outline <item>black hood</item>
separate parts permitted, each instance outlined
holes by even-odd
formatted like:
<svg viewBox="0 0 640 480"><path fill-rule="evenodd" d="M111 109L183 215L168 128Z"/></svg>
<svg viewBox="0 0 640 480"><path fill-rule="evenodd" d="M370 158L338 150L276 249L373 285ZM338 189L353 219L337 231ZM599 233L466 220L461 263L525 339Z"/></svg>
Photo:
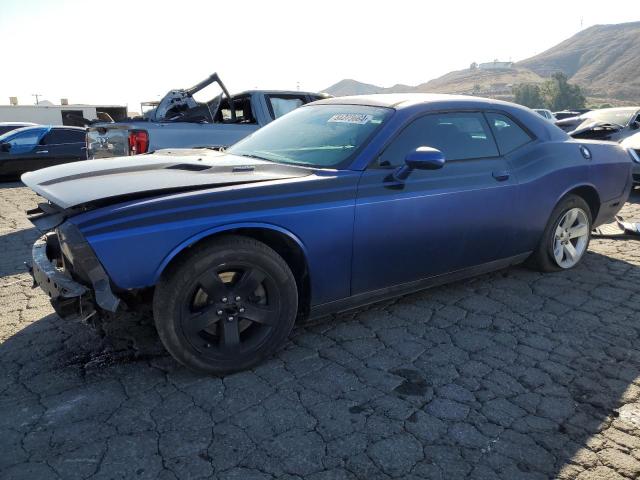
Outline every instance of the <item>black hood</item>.
<svg viewBox="0 0 640 480"><path fill-rule="evenodd" d="M137 198L159 194L292 178L310 175L312 170L302 167L290 166L202 149L188 150L162 150L154 154L82 161L42 169L22 175L22 181L35 192L63 209L110 199Z"/></svg>

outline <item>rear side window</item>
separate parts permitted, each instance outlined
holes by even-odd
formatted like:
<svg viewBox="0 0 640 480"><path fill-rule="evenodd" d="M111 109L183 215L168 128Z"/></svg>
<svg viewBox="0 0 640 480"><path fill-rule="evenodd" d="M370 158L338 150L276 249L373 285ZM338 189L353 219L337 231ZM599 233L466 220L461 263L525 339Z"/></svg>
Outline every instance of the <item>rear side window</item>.
<svg viewBox="0 0 640 480"><path fill-rule="evenodd" d="M278 118L292 111L306 103L305 98L288 95L280 96L269 95L267 98L272 115L274 119Z"/></svg>
<svg viewBox="0 0 640 480"><path fill-rule="evenodd" d="M79 130L57 129L53 128L48 134L44 136L40 143L42 145L68 144L69 143L85 143L85 130Z"/></svg>
<svg viewBox="0 0 640 480"><path fill-rule="evenodd" d="M427 146L435 148L442 151L447 161L494 157L499 154L484 116L478 112L457 112L455 113L429 114L415 120L404 129L383 152L378 161L380 166L395 166L402 165L407 154L418 147Z"/></svg>
<svg viewBox="0 0 640 480"><path fill-rule="evenodd" d="M486 114L489 123L498 144L501 154L507 154L532 141L532 137L525 131L511 118L501 114L492 112Z"/></svg>

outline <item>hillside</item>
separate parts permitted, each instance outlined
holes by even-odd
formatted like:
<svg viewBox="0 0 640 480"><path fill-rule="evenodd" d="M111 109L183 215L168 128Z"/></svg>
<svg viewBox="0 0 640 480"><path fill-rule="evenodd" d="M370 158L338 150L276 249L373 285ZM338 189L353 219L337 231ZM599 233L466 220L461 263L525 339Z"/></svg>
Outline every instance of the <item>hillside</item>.
<svg viewBox="0 0 640 480"><path fill-rule="evenodd" d="M509 89L509 85L520 83L537 83L545 80L535 73L524 68L514 68L494 70L469 69L454 71L440 77L414 87L414 91L419 92L450 93L503 93L504 90Z"/></svg>
<svg viewBox="0 0 640 480"><path fill-rule="evenodd" d="M416 86L398 84L388 88L360 82L352 79L345 79L323 90L331 95L338 96L383 93L408 93L417 92L475 94L495 94L508 93L509 85L516 83L532 83L545 81L542 77L527 69L518 67L509 69L493 70L468 69L451 72L441 77Z"/></svg>
<svg viewBox="0 0 640 480"><path fill-rule="evenodd" d="M518 66L527 68L542 76L547 76L559 71L564 73L574 82L584 87L589 95L596 96L639 101L640 95L640 22L611 25L597 25L584 30L547 51L518 63Z"/></svg>
<svg viewBox="0 0 640 480"><path fill-rule="evenodd" d="M461 93L500 97L510 96L511 85L521 83L540 83L556 72L563 72L574 82L582 86L591 101L616 103L625 102L640 103L640 22L611 25L597 25L584 30L545 52L517 63L511 68L486 70L473 68L455 71L416 86L398 85L387 88L350 79L341 81L324 90L334 96L377 93L426 92L443 93Z"/></svg>
<svg viewBox="0 0 640 480"><path fill-rule="evenodd" d="M362 95L367 94L381 93L385 88L374 85L364 83L350 79L344 79L339 82L327 88L323 91L334 96Z"/></svg>

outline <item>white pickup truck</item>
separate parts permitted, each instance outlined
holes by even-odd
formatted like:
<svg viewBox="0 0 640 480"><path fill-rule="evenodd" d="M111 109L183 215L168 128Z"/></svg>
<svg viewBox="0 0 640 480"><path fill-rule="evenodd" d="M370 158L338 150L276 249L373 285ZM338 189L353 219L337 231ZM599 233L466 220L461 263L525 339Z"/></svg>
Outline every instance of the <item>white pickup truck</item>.
<svg viewBox="0 0 640 480"><path fill-rule="evenodd" d="M88 158L100 158L132 155L146 153L166 148L195 148L200 147L223 148L233 144L275 119L304 104L326 97L322 94L309 92L269 90L253 90L231 95L216 73L188 90L171 90L153 109L146 112L143 117L120 122L92 124L88 129L86 138ZM223 92L208 102L199 102L194 99L193 95L212 83L217 83Z"/></svg>

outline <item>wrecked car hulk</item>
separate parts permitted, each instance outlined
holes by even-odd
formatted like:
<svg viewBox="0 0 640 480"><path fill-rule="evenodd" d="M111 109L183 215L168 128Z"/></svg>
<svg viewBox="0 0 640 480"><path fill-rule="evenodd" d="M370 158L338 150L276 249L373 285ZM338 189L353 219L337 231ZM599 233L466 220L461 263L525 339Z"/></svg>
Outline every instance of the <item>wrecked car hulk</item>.
<svg viewBox="0 0 640 480"><path fill-rule="evenodd" d="M640 107L620 107L618 108L608 108L590 111L579 116L557 121L556 125L565 131L574 138L579 139L587 139L617 141L619 142L639 131L640 127Z"/></svg>
<svg viewBox="0 0 640 480"><path fill-rule="evenodd" d="M219 76L215 73L191 88L170 91L158 102L153 102L154 108L144 113L143 117L115 123L97 123L88 128L86 140L87 156L92 159L142 154L168 148L193 148L197 147L222 148L233 144L284 114L302 105L327 96L318 93L295 91L265 90L253 90L231 95ZM210 100L198 101L193 97L207 87L216 83L222 92Z"/></svg>
<svg viewBox="0 0 640 480"><path fill-rule="evenodd" d="M626 138L621 142L621 146L629 151L632 157L633 161L633 171L632 169L633 184L636 186L640 186L640 132L637 133Z"/></svg>
<svg viewBox="0 0 640 480"><path fill-rule="evenodd" d="M321 100L292 111L222 153L210 151L163 152L143 158L115 158L54 167L22 175L23 182L48 201L31 214L33 223L48 234L33 246L33 275L60 315L96 315L151 306L160 338L169 352L181 363L199 371L220 374L252 367L283 344L297 319L319 317L458 279L525 262L545 273L577 266L588 248L591 228L612 219L627 199L631 186L631 159L628 151L614 143L578 142L530 110L509 103L472 97L422 94L418 95L374 95Z"/></svg>

